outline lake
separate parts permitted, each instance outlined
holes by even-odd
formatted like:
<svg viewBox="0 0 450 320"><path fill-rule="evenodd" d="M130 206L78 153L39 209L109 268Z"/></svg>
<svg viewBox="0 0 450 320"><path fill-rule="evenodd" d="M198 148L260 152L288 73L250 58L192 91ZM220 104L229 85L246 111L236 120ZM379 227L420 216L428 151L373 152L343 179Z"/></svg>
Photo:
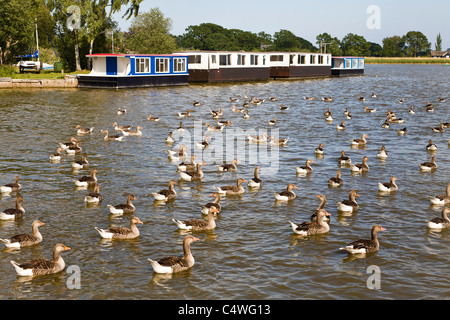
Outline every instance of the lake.
<svg viewBox="0 0 450 320"><path fill-rule="evenodd" d="M450 179L449 128L443 133L434 133L431 128L449 120L450 68L436 65L367 65L364 77L210 85L126 90L37 89L0 91L0 184L10 183L19 174L26 213L21 219L0 222L0 237L5 238L21 233L30 233L32 221L38 219L46 224L40 228L44 242L19 250L7 250L0 242L0 299L137 300L226 300L365 299L447 299L450 291L450 277L445 270L450 263L450 231L437 232L427 229L426 221L441 215L442 207L431 205L428 196L444 194ZM212 231L180 232L172 220L201 219L201 207L210 201L216 186L235 184L239 177L250 180L259 164L263 187L251 191L244 182L245 195L221 198L222 211L216 219L217 228ZM130 215L110 215L107 205L123 203L129 194L135 195L136 216L142 220L139 237L132 240L102 240L94 227L129 226ZM55 243L62 243L72 249L62 253L67 269L57 274L30 279L18 277L9 261L24 262L39 258L50 259ZM171 255L183 256L182 242L185 235L191 233L200 239L191 245L195 266L190 270L172 275L154 274L148 258L156 259ZM182 143L203 162L204 179L199 182L182 181L166 151ZM305 222L319 205L317 194L327 197L325 208L331 215L330 233L305 237L293 233L288 221ZM379 233L380 251L357 258L338 249L359 238L369 239L373 224L379 224L387 230ZM89 168L73 171L71 165L80 155L64 155L60 162L51 163L48 156L73 136L78 138L89 162ZM87 206L83 200L89 190L77 189L72 182L95 168L104 200L97 206ZM206 123L216 124L209 111L224 108L222 119L232 121L222 132L210 133L212 143L202 152L194 143L202 141ZM121 141L103 141L103 129L114 131L113 122L143 127L141 137L127 136ZM248 144L246 133L289 137L288 145L282 147ZM369 173L355 174L347 167L338 167L337 159L343 149L355 164L368 157ZM337 211L337 202L348 198L350 190L357 190L360 209L350 216ZM151 194L167 187L170 179L176 179L177 198L167 203L155 202ZM236 108L242 108L245 96L266 99L262 104L248 107L250 118L245 120L242 113L233 112L230 97L237 98ZM435 172L420 172L418 164L430 160L432 155L425 148L430 138L439 148L435 154L438 168ZM273 193L283 191L288 183L296 185L296 199L285 203L276 202ZM398 192L383 194L377 191L377 182L388 182L392 175L397 176ZM237 172L219 172L216 165L239 159ZM307 159L313 159L313 172L305 176L296 174L295 167L304 165ZM390 108L404 124L392 123L389 129L381 127ZM338 188L329 188L327 182L341 168L344 184ZM1 210L14 207L16 193L0 197ZM365 148L351 148L350 140L368 134ZM92 134L80 136L76 134L76 125L95 128ZM383 144L390 156L383 162L375 157ZM177 141L171 146L164 141L172 130ZM313 150L324 143L324 155L317 158ZM186 130L182 136L175 134L181 120ZM329 107L334 121L325 121L324 113ZM193 111L189 118L178 118L178 112ZM434 104L435 112L426 112L427 100ZM335 126L345 120L346 130L338 132ZM159 122L147 121L148 114L160 118ZM364 113L364 106L377 109L375 113ZM344 108L350 109L352 119L345 119ZM118 107L128 109L124 115L117 115ZM332 95L333 102L324 102L320 98ZM397 130L405 127L408 133L399 136ZM276 126L269 126L267 122L276 117ZM303 96L316 96L314 101L305 100ZM291 108L281 112L280 103ZM192 106L194 100L200 101L200 107ZM358 101L358 95L364 96L366 101ZM408 114L411 105L416 112ZM449 98L439 103L438 97Z"/></svg>

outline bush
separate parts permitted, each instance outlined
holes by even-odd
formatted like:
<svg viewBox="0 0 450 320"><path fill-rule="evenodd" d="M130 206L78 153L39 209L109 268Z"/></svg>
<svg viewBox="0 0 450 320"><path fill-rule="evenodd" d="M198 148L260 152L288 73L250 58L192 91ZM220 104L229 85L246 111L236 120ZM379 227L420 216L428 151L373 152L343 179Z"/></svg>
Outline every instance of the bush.
<svg viewBox="0 0 450 320"><path fill-rule="evenodd" d="M0 77L9 77L13 78L15 76L16 72L14 67L13 66L5 65L0 65Z"/></svg>

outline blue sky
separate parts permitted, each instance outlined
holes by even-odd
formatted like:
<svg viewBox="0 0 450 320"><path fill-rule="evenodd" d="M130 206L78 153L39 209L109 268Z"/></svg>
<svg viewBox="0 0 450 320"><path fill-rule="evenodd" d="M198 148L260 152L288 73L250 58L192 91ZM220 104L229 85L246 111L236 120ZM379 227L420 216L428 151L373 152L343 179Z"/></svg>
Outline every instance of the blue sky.
<svg viewBox="0 0 450 320"><path fill-rule="evenodd" d="M443 41L443 50L450 48L450 0L433 0L427 1L409 0L396 0L392 1L378 0L344 0L340 1L322 0L318 1L314 0L305 1L297 0L228 0L224 1L212 0L145 0L141 3L140 12L148 11L152 8L159 8L165 16L171 19L173 23L171 33L175 35L182 35L188 26L209 22L217 24L229 29L234 28L256 33L262 31L271 34L280 30L285 29L315 44L317 35L326 32L337 38L342 39L347 33L353 33L364 36L367 41L374 42L381 44L383 38L395 35L403 36L409 31L421 31L426 35L434 50L437 33L441 33ZM366 23L373 13L367 13L368 7L372 5L377 6L380 10L379 28L369 29ZM116 14L115 17L121 29L126 31L131 24L131 20L121 19L121 14Z"/></svg>

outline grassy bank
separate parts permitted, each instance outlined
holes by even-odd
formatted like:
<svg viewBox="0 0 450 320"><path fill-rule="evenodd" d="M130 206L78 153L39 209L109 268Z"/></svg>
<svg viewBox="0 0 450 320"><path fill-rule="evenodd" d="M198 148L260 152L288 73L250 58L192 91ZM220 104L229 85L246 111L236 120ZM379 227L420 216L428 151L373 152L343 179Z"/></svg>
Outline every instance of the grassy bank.
<svg viewBox="0 0 450 320"><path fill-rule="evenodd" d="M400 58L396 57L365 57L365 64L446 64L446 63L450 64L450 59L422 57L415 58L409 57Z"/></svg>
<svg viewBox="0 0 450 320"><path fill-rule="evenodd" d="M27 71L21 74L17 68L6 66L0 66L0 77L9 77L12 79L64 79L64 76L69 74L85 74L90 72L86 70L76 72L66 73L56 72L48 70L43 70L39 73L31 72L32 71Z"/></svg>

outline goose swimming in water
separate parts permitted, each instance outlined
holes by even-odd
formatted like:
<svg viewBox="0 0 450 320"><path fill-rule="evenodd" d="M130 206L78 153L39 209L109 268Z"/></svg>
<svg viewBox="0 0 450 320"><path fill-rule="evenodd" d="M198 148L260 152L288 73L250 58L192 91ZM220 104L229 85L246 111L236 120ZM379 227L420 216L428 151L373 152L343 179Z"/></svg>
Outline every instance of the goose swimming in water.
<svg viewBox="0 0 450 320"><path fill-rule="evenodd" d="M247 182L245 179L241 178L239 178L236 183L236 185L230 185L219 187L215 187L216 190L219 194L228 196L231 195L243 195L241 194L245 193L245 189L243 188L242 183Z"/></svg>
<svg viewBox="0 0 450 320"><path fill-rule="evenodd" d="M341 171L339 168L337 171L336 177L333 177L329 178L328 183L329 186L332 187L338 187L342 186L343 182L343 179L341 177Z"/></svg>
<svg viewBox="0 0 450 320"><path fill-rule="evenodd" d="M19 249L23 247L31 246L42 242L42 236L39 231L39 227L44 225L42 221L35 220L32 224L32 234L20 234L13 236L9 238L0 238L0 241L3 242L6 248L12 248Z"/></svg>
<svg viewBox="0 0 450 320"><path fill-rule="evenodd" d="M340 121L342 122L338 125L336 127L337 130L345 130L346 128L347 127L343 124L347 121Z"/></svg>
<svg viewBox="0 0 450 320"><path fill-rule="evenodd" d="M82 156L82 159L78 161L72 163L72 167L74 170L86 168L89 164L89 162L87 160L87 155L85 152Z"/></svg>
<svg viewBox="0 0 450 320"><path fill-rule="evenodd" d="M196 165L195 161L196 157L195 155L191 155L190 163L187 163L183 162L177 165L177 171L191 171L195 170L196 166Z"/></svg>
<svg viewBox="0 0 450 320"><path fill-rule="evenodd" d="M436 170L437 168L436 158L434 155L429 162L425 162L420 164L419 165L421 171L429 171Z"/></svg>
<svg viewBox="0 0 450 320"><path fill-rule="evenodd" d="M398 189L398 187L396 183L394 182L398 179L394 176L392 176L389 183L384 183L378 182L378 190L382 192L388 192L397 191Z"/></svg>
<svg viewBox="0 0 450 320"><path fill-rule="evenodd" d="M76 126L77 132L77 134L81 135L85 134L89 134L92 133L94 128L93 127L89 128L83 128L79 125Z"/></svg>
<svg viewBox="0 0 450 320"><path fill-rule="evenodd" d="M183 249L184 253L183 257L177 257L171 256L160 259L156 261L149 258L148 259L150 262L155 273L166 274L170 274L180 272L188 269L193 267L195 263L194 257L192 255L190 247L191 243L200 239L188 234L183 241Z"/></svg>
<svg viewBox="0 0 450 320"><path fill-rule="evenodd" d="M361 164L352 164L351 167L351 171L354 172L358 172L362 173L363 172L367 172L369 171L369 167L367 163L368 161L368 157L366 156L364 156Z"/></svg>
<svg viewBox="0 0 450 320"><path fill-rule="evenodd" d="M55 161L59 161L61 160L63 155L62 156L63 149L60 147L58 147L55 153L51 154L49 158L52 161L57 162Z"/></svg>
<svg viewBox="0 0 450 320"><path fill-rule="evenodd" d="M176 181L172 179L172 180L169 181L169 184L168 189L160 190L160 191L156 193L157 192L152 193L152 197L153 196L155 200L160 201L166 201L171 200L176 198L177 194L174 188L174 186L176 183Z"/></svg>
<svg viewBox="0 0 450 320"><path fill-rule="evenodd" d="M74 180L74 184L78 187L87 187L96 183L97 182L97 178L96 175L98 172L98 170L97 169L93 169L90 174L89 176L84 176L77 180Z"/></svg>
<svg viewBox="0 0 450 320"><path fill-rule="evenodd" d="M368 138L368 135L367 134L363 134L361 139L355 139L351 140L351 144L355 146L362 146L366 145L367 142L365 138Z"/></svg>
<svg viewBox="0 0 450 320"><path fill-rule="evenodd" d="M103 229L96 227L94 227L99 233L102 238L107 239L133 239L139 237L140 233L139 229L137 228L136 224L144 224L138 217L132 217L130 221L130 228L125 227L121 226L117 227L112 227L107 229Z"/></svg>
<svg viewBox="0 0 450 320"><path fill-rule="evenodd" d="M173 222L177 225L178 229L182 230L199 231L212 230L216 228L216 225L214 216L218 211L218 210L215 206L211 206L209 209L208 214L208 221L206 221L202 219L191 219L182 221L176 219L172 219Z"/></svg>
<svg viewBox="0 0 450 320"><path fill-rule="evenodd" d="M351 159L345 155L345 151L343 150L342 149L340 157L337 160L340 165L350 165L351 163Z"/></svg>
<svg viewBox="0 0 450 320"><path fill-rule="evenodd" d="M442 215L443 216L434 218L427 222L427 227L431 229L439 229L441 230L450 227L450 220L448 217L448 213L450 213L450 208L448 207L447 207L442 210Z"/></svg>
<svg viewBox="0 0 450 320"><path fill-rule="evenodd" d="M323 220L325 216L330 216L330 214L323 209L319 209L317 213L317 218L313 221L309 221L298 224L289 221L291 228L294 233L302 236L306 236L326 233L329 232L330 228L329 224Z"/></svg>
<svg viewBox="0 0 450 320"><path fill-rule="evenodd" d="M313 169L310 164L315 162L312 160L308 159L306 162L305 166L297 167L295 167L297 175L298 174L309 174L313 172Z"/></svg>
<svg viewBox="0 0 450 320"><path fill-rule="evenodd" d="M118 135L120 134L115 135L111 135L109 134L109 130L101 130L101 133L106 133L105 137L104 138L105 141L113 141L111 140L121 141L124 137L124 135Z"/></svg>
<svg viewBox="0 0 450 320"><path fill-rule="evenodd" d="M192 171L188 171L184 172L185 171L180 171L179 174L182 180L188 181L192 181L199 180L203 179L204 175L203 171L201 170L201 166L204 165L206 165L206 163L202 161L200 161L200 162L196 164L196 169Z"/></svg>
<svg viewBox="0 0 450 320"><path fill-rule="evenodd" d="M383 160L389 157L385 147L384 145L380 148L382 149L378 152L377 157L382 160Z"/></svg>
<svg viewBox="0 0 450 320"><path fill-rule="evenodd" d="M209 209L214 206L217 210L218 211L214 213L216 214L220 213L221 209L220 201L221 197L219 193L216 192L210 195L210 196L215 198L216 199L212 202L209 202L203 206L202 207L201 213L205 215L206 215L209 213Z"/></svg>
<svg viewBox="0 0 450 320"><path fill-rule="evenodd" d="M259 188L261 187L263 182L262 181L259 177L259 174L260 166L257 166L254 170L254 177L248 181L248 187L253 188Z"/></svg>
<svg viewBox="0 0 450 320"><path fill-rule="evenodd" d="M10 261L14 268L18 276L37 276L53 274L57 273L64 270L65 266L65 262L61 256L61 252L66 251L71 249L63 244L56 244L53 250L53 260L40 259L36 259L31 261L20 264L14 261Z"/></svg>
<svg viewBox="0 0 450 320"><path fill-rule="evenodd" d="M103 200L103 196L100 193L100 187L97 183L94 188L93 192L88 193L85 197L84 200L86 203L91 203L89 204L95 203L99 203Z"/></svg>
<svg viewBox="0 0 450 320"><path fill-rule="evenodd" d="M111 205L107 205L111 214L127 214L134 213L136 208L135 207L132 202L132 201L137 199L136 198L133 194L127 195L127 199L125 204Z"/></svg>
<svg viewBox="0 0 450 320"><path fill-rule="evenodd" d="M357 240L348 244L344 247L340 248L340 250L345 250L351 254L363 254L373 252L375 252L379 250L379 242L377 236L378 231L383 231L387 230L379 225L375 225L372 227L371 234L371 239L369 240L365 240L363 239Z"/></svg>
<svg viewBox="0 0 450 320"><path fill-rule="evenodd" d="M16 176L15 179L16 180L12 183L10 183L0 186L0 189L1 193L9 194L10 193L20 191L22 188L21 184L19 182L19 176Z"/></svg>
<svg viewBox="0 0 450 320"><path fill-rule="evenodd" d="M439 133L441 133L445 132L445 128L443 123L440 123L439 127L436 127L432 128L433 131Z"/></svg>
<svg viewBox="0 0 450 320"><path fill-rule="evenodd" d="M338 209L338 211L343 212L347 212L351 213L354 212L359 209L359 206L355 199L355 197L360 197L358 193L354 190L352 190L349 194L349 198L348 200L344 200L340 202L337 203Z"/></svg>
<svg viewBox="0 0 450 320"><path fill-rule="evenodd" d="M443 205L450 204L450 182L447 186L445 195L443 194L435 196L430 196L428 197L432 205Z"/></svg>
<svg viewBox="0 0 450 320"><path fill-rule="evenodd" d="M288 201L292 200L296 198L296 194L291 190L298 188L293 184L288 184L286 190L283 191L279 193L274 193L275 199L278 201Z"/></svg>
<svg viewBox="0 0 450 320"><path fill-rule="evenodd" d="M25 210L21 205L21 203L25 201L22 196L18 195L15 200L15 208L9 208L1 211L0 214L0 220L13 220L17 218L19 218L23 216L25 212Z"/></svg>
<svg viewBox="0 0 450 320"><path fill-rule="evenodd" d="M235 165L240 163L239 162L235 157L230 164L226 164L218 165L217 167L219 171L224 172L233 171L233 172L237 171L237 166Z"/></svg>
<svg viewBox="0 0 450 320"><path fill-rule="evenodd" d="M125 109L121 109L119 106L117 113L118 115L122 115L126 113L128 111Z"/></svg>
<svg viewBox="0 0 450 320"><path fill-rule="evenodd" d="M434 152L437 151L437 146L433 143L431 139L428 142L427 147L426 145L426 150L430 152Z"/></svg>

